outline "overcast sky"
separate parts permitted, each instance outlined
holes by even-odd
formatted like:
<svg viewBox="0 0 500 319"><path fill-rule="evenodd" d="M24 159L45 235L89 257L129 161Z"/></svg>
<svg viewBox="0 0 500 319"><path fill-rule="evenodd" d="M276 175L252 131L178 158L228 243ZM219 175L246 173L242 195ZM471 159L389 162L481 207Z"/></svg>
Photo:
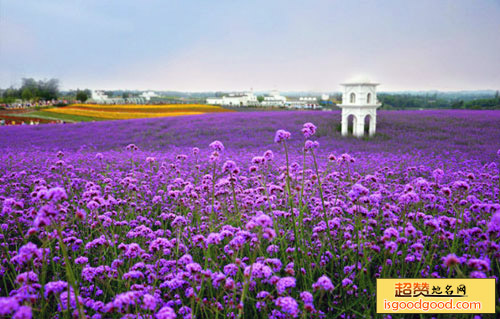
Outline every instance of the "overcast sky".
<svg viewBox="0 0 500 319"><path fill-rule="evenodd" d="M19 84L22 77L59 78L63 89L83 88L176 90L185 91L232 90L292 90L337 91L340 83L352 77L363 75L381 83L380 90L425 90L500 89L500 0L494 0L343 1L203 0L153 1L109 0L0 0L0 88Z"/></svg>

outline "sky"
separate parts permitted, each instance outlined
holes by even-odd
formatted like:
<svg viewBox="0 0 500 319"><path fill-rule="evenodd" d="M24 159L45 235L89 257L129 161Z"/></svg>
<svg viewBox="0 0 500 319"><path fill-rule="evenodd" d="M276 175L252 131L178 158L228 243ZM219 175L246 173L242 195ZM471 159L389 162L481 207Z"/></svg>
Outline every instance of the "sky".
<svg viewBox="0 0 500 319"><path fill-rule="evenodd" d="M19 86L23 77L40 79L59 78L62 89L108 89L171 90L191 92L212 91L272 90L329 92L340 90L339 84L354 77L367 77L381 84L379 89L385 91L420 90L454 90L500 89L500 0L388 0L370 1L220 0L135 0L0 0L0 88Z"/></svg>

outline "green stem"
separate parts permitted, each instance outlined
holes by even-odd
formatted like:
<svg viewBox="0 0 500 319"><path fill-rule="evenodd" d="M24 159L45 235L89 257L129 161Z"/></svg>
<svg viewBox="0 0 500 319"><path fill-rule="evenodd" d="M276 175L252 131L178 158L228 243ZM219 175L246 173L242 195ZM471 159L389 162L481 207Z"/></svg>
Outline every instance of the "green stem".
<svg viewBox="0 0 500 319"><path fill-rule="evenodd" d="M295 217L294 212L294 208L292 195L290 183L289 162L288 150L287 146L286 141L283 141L284 145L286 160L286 185L288 197L288 203L289 203L292 220L293 229L294 235L294 246L295 260L294 265L297 269L297 265L300 261L299 257L298 248L299 248L297 244L299 241L297 230Z"/></svg>
<svg viewBox="0 0 500 319"><path fill-rule="evenodd" d="M79 317L85 319L86 317L83 311L82 305L79 301L79 295L74 276L71 268L67 250L66 246L63 241L62 237L62 233L60 227L57 227L57 231L59 239L59 244L64 256L66 270L68 283L73 289L75 297L75 301L78 307ZM71 295L71 292L68 286L68 312L70 311L70 307L69 307Z"/></svg>

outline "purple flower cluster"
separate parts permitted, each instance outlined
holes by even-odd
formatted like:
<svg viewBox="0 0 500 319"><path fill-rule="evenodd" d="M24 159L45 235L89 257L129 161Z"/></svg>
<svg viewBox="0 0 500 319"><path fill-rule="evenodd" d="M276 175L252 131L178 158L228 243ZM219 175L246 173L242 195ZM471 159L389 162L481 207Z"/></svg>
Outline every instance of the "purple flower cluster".
<svg viewBox="0 0 500 319"><path fill-rule="evenodd" d="M500 127L493 125L500 117L498 113L429 111L420 112L380 112L380 131L372 140L342 138L333 126L339 115L335 112L292 112L214 115L166 119L77 124L68 132L48 124L47 132L15 127L1 128L0 181L0 317L29 318L43 314L47 317L80 317L80 311L88 318L235 318L239 317L304 318L352 317L353 312L375 318L374 278L403 277L443 278L459 276L498 279L500 254L499 149ZM457 133L456 124L474 132L484 126L484 142L473 149L467 146L476 140ZM89 141L90 131L102 137ZM451 118L454 125L440 122ZM29 141L39 143L33 150Z"/></svg>

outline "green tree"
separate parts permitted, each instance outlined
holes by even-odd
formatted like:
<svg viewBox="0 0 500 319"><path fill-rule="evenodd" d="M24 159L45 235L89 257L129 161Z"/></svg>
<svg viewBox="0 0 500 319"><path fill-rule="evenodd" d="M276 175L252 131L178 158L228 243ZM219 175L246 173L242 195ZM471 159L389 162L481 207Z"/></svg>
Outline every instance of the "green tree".
<svg viewBox="0 0 500 319"><path fill-rule="evenodd" d="M76 99L82 103L89 99L91 92L90 94L90 90L86 89L87 90L81 90L77 89L76 95Z"/></svg>
<svg viewBox="0 0 500 319"><path fill-rule="evenodd" d="M263 103L261 102L264 101L264 96L257 96L257 99L259 103Z"/></svg>
<svg viewBox="0 0 500 319"><path fill-rule="evenodd" d="M9 87L2 92L1 99L0 98L1 103L13 103L16 99L20 98L20 91L12 87Z"/></svg>
<svg viewBox="0 0 500 319"><path fill-rule="evenodd" d="M37 81L32 78L23 78L21 87L18 92L21 92L20 97L24 98L23 93L27 97L46 100L58 99L59 89L59 80L56 79L42 80Z"/></svg>
<svg viewBox="0 0 500 319"><path fill-rule="evenodd" d="M34 97L34 95L31 88L27 87L26 87L22 90L21 97L22 99L28 101L33 99Z"/></svg>
<svg viewBox="0 0 500 319"><path fill-rule="evenodd" d="M57 99L59 94L59 80L55 79L51 79L47 81L39 81L40 89L40 98L47 100Z"/></svg>

